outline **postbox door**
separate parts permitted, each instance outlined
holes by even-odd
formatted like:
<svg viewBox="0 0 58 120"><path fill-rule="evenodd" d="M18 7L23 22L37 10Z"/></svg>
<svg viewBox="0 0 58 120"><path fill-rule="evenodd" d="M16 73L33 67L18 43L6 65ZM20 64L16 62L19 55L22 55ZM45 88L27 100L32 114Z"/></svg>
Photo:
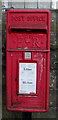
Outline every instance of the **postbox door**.
<svg viewBox="0 0 58 120"><path fill-rule="evenodd" d="M32 108L39 109L39 112L42 108L43 110L47 107L48 103L46 106L47 98L46 94L47 88L47 75L48 75L47 71L48 67L47 69L48 66L46 65L47 59L47 55L48 53L35 52L31 52L32 56L33 57L29 60L24 59L23 61L23 57L25 53L25 52L12 52L8 53L8 55L10 59L8 62L8 69L10 65L10 69L8 70L10 73L10 75L11 77L8 76L8 79L10 79L11 84L9 84L9 93L12 97L11 98L12 107L15 108L15 107L17 108L18 107L24 109L28 108L29 110L29 108L34 109ZM31 68L32 70L32 66L33 67L33 71L31 70L31 74L29 70L29 73L28 73L28 69L30 70ZM24 69L26 70L27 68L27 71L24 71ZM10 94L10 90L11 88L11 92ZM23 77L22 75L23 73ZM21 79L20 77L21 75ZM20 68L21 67L23 68ZM33 72L33 74L32 73Z"/></svg>

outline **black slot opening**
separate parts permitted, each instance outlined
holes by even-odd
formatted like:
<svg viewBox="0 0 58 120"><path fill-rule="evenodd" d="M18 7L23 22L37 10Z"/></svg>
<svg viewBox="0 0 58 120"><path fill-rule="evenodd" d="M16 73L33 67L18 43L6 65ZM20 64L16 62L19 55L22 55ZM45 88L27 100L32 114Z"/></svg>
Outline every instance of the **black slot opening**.
<svg viewBox="0 0 58 120"><path fill-rule="evenodd" d="M11 31L16 32L38 32L43 33L41 32L45 33L48 31L45 29L20 29L12 28Z"/></svg>

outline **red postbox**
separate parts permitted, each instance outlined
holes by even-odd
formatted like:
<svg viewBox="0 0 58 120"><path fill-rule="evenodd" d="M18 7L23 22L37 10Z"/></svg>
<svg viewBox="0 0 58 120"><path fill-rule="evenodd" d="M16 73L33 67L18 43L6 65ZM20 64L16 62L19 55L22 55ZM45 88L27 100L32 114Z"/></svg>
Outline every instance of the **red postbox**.
<svg viewBox="0 0 58 120"><path fill-rule="evenodd" d="M7 109L9 110L16 111L20 111L37 112L44 112L48 111L49 105L49 81L50 75L49 77L50 71L50 11L48 10L16 10L12 9L7 11L7 26L6 33L7 31L6 49L6 80L7 104Z"/></svg>

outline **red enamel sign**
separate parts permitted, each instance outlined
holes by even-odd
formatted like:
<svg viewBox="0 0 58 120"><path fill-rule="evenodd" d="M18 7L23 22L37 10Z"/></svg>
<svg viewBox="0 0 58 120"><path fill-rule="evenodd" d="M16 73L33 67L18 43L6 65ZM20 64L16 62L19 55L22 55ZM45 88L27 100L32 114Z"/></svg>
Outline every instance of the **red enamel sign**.
<svg viewBox="0 0 58 120"><path fill-rule="evenodd" d="M12 9L7 11L7 19L6 30L7 34L6 39L6 84L7 90L6 88L7 96L7 109L9 110L15 111L19 111L38 112L44 112L48 111L49 105L49 90L50 66L50 14L49 10L16 10Z"/></svg>

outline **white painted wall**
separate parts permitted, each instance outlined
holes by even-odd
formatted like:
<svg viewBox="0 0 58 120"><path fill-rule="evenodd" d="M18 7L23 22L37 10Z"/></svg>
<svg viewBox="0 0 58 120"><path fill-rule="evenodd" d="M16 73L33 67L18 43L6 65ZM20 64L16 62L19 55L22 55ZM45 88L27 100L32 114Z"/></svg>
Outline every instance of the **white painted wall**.
<svg viewBox="0 0 58 120"><path fill-rule="evenodd" d="M6 9L7 8L13 7L16 8L32 8L37 9L35 8L40 8L43 9L41 8L49 9L51 6L51 2L52 4L52 8L55 9L56 9L56 4L57 0L2 0L2 5L4 5Z"/></svg>

